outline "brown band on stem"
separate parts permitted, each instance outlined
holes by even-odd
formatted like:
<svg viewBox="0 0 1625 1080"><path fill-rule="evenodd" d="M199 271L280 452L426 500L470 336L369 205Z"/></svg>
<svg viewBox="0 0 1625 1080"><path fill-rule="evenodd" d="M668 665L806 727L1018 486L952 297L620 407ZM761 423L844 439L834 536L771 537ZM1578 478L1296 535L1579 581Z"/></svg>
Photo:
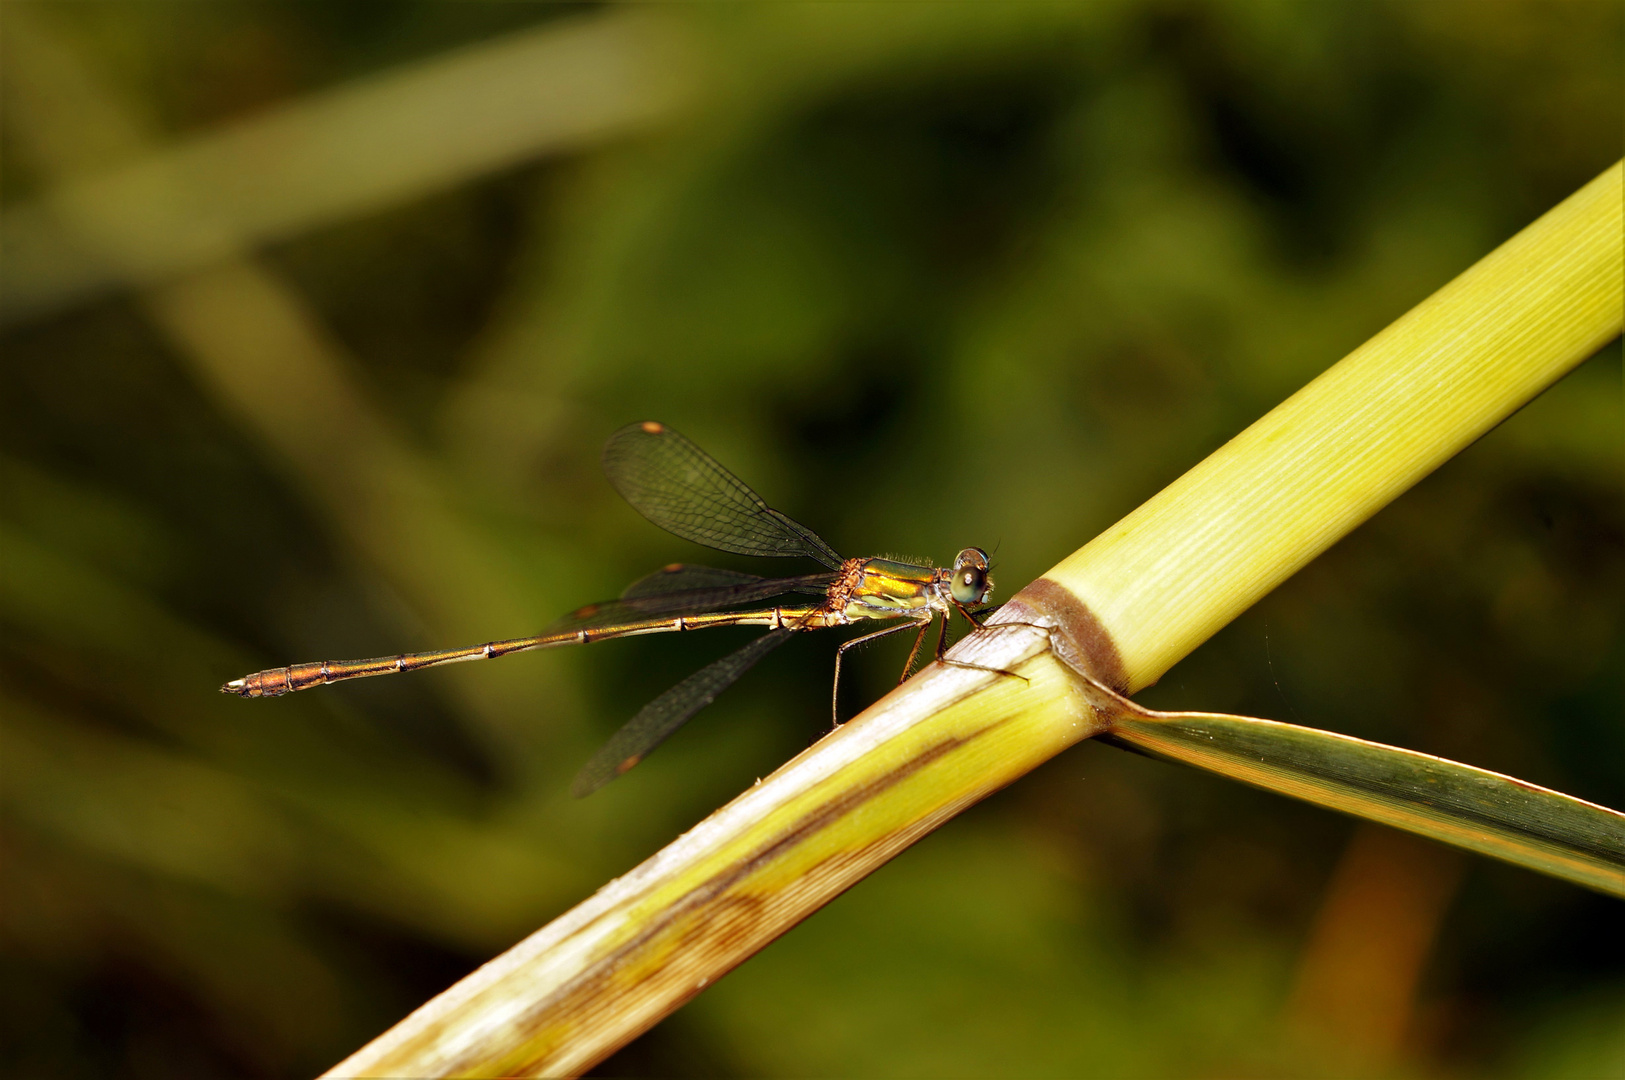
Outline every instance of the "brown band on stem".
<svg viewBox="0 0 1625 1080"><path fill-rule="evenodd" d="M1000 622L1035 618L1051 624L1051 648L1055 655L1070 667L1125 695L1129 689L1129 679L1116 646L1109 632L1088 607L1069 589L1057 582L1041 577L1032 582L1009 601L1001 612Z"/></svg>

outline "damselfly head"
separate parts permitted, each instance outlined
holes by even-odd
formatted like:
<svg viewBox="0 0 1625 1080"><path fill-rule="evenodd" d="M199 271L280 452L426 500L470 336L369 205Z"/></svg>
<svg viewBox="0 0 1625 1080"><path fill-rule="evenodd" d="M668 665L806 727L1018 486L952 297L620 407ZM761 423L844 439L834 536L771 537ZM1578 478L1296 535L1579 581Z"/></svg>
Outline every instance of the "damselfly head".
<svg viewBox="0 0 1625 1080"><path fill-rule="evenodd" d="M991 594L993 583L989 573L989 557L983 549L973 547L962 550L955 558L950 585L953 598L961 604L982 604Z"/></svg>

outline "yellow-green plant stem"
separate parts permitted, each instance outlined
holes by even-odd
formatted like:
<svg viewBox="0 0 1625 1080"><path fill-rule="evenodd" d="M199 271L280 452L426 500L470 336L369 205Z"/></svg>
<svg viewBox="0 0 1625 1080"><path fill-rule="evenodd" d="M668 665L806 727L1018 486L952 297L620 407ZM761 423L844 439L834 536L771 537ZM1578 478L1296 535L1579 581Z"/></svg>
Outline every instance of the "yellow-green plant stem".
<svg viewBox="0 0 1625 1080"><path fill-rule="evenodd" d="M656 856L432 1001L332 1071L332 1076L563 1075L584 1071L926 832L1077 740L1108 730L1114 718L1095 706L1073 667L1105 672L1120 688L1146 685L1253 601L1620 332L1625 295L1621 257L1621 168L1616 165L1250 428L1157 497L1025 590L1000 617L1041 619L1053 632L1016 623L968 637L951 655L958 660L1019 672L1019 679L961 667L932 667L719 811Z"/></svg>

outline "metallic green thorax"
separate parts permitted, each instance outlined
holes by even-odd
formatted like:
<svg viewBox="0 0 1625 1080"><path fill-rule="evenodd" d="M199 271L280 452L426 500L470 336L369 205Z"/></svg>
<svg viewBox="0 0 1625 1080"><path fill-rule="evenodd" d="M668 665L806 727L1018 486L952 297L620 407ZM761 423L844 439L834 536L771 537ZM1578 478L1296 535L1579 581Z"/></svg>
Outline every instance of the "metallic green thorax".
<svg viewBox="0 0 1625 1080"><path fill-rule="evenodd" d="M902 612L928 608L941 573L937 568L879 558L870 558L859 563L846 610L847 614L854 618L894 616Z"/></svg>

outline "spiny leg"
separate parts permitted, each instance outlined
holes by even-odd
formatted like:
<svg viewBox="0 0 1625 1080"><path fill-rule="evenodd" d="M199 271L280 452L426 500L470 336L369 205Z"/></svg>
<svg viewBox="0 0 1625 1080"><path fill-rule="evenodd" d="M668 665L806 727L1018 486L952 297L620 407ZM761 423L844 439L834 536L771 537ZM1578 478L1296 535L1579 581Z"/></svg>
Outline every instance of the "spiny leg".
<svg viewBox="0 0 1625 1080"><path fill-rule="evenodd" d="M939 635L937 647L937 661L945 665L990 672L1005 676L1018 678L1030 685L1030 679L1017 673L1004 669L947 659L945 655L948 617L944 615L942 631ZM964 618L968 620L976 630L985 630L989 628L977 621L973 614L956 599L949 600ZM1028 626L1048 632L1049 628L1029 623L1005 623L996 625L1015 625Z"/></svg>
<svg viewBox="0 0 1625 1080"><path fill-rule="evenodd" d="M981 622L970 612L966 606L960 603L957 599L950 597L950 601L959 612L975 629L980 630L986 629L985 625Z"/></svg>
<svg viewBox="0 0 1625 1080"><path fill-rule="evenodd" d="M909 628L914 621L910 621L879 630L842 643L837 649L834 684L832 690L832 721L834 726L840 726L838 707L838 692L842 659L846 651L857 646Z"/></svg>
<svg viewBox="0 0 1625 1080"><path fill-rule="evenodd" d="M955 608L979 631L997 630L1009 626L1030 628L1039 630L1048 635L1053 632L1053 627L1042 624L1029 622L1012 620L990 625L979 621L973 612L956 600L950 599ZM998 608L988 609L995 612Z"/></svg>
<svg viewBox="0 0 1625 1080"><path fill-rule="evenodd" d="M898 686L905 682L910 674L924 637L930 626L931 619L921 623L919 631L912 646L911 651L898 681Z"/></svg>

